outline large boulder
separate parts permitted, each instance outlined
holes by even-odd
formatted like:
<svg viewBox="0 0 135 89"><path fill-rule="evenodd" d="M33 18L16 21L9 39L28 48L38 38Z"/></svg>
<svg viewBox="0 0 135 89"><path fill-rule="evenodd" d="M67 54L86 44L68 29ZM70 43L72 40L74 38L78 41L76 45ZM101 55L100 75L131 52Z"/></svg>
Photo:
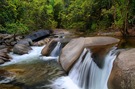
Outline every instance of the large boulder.
<svg viewBox="0 0 135 89"><path fill-rule="evenodd" d="M87 37L85 38L77 38L70 41L62 50L62 52L60 56L59 61L61 65L65 71L69 71L72 66L79 57L85 47L96 46L102 45L106 45L115 43L119 42L119 39L114 38L110 37Z"/></svg>
<svg viewBox="0 0 135 89"><path fill-rule="evenodd" d="M114 64L109 80L108 84L109 88L110 89L135 89L135 48L128 50L120 52L120 53L114 62Z"/></svg>
<svg viewBox="0 0 135 89"><path fill-rule="evenodd" d="M32 50L32 48L26 45L22 44L16 44L13 48L13 53L21 55L26 54L28 54L29 50Z"/></svg>
<svg viewBox="0 0 135 89"><path fill-rule="evenodd" d="M57 40L52 40L42 49L41 54L44 56L49 56L52 51L56 46L57 44Z"/></svg>
<svg viewBox="0 0 135 89"><path fill-rule="evenodd" d="M38 31L26 36L25 38L29 38L33 41L38 41L44 38L45 37L49 36L51 33L51 31L49 30L38 30Z"/></svg>
<svg viewBox="0 0 135 89"><path fill-rule="evenodd" d="M32 40L29 38L25 39L23 39L18 41L17 44L23 44L28 46L32 46L33 44Z"/></svg>

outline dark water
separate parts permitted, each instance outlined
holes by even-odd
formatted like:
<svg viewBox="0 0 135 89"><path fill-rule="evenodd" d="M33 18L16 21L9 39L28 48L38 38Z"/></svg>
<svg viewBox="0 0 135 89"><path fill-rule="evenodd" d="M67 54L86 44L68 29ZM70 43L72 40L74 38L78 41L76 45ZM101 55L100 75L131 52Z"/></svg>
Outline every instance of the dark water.
<svg viewBox="0 0 135 89"><path fill-rule="evenodd" d="M50 89L46 87L45 88L45 83L46 85L51 83L50 80L52 80L65 74L64 73L64 72L60 66L56 61L57 60L51 60L45 61L39 59L32 61L32 62L20 64L15 64L2 67L0 67L0 70L4 71L4 70L7 72L3 73L3 76L5 76L5 74L10 73L14 74L15 77L14 80L8 83L4 84L0 84L0 89ZM2 76L2 71L1 74ZM8 74L7 76L9 76Z"/></svg>

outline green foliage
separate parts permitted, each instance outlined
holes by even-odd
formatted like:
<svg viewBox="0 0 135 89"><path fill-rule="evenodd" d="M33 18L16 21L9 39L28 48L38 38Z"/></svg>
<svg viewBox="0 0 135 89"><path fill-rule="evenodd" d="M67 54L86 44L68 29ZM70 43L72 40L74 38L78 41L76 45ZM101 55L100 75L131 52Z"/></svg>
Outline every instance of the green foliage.
<svg viewBox="0 0 135 89"><path fill-rule="evenodd" d="M28 32L28 28L23 24L18 22L14 23L7 23L6 25L6 29L5 29L8 33L17 34L24 34Z"/></svg>
<svg viewBox="0 0 135 89"><path fill-rule="evenodd" d="M91 32L103 29L104 30L112 26L112 25L116 25L113 27L117 28L122 29L122 32L125 32L129 25L129 24L133 26L135 25L135 0L1 0L0 3L0 30L5 30L11 33L18 32L19 34L22 33L22 34L28 31L28 29L30 33L32 30L45 29L64 28L75 29L79 31L84 31Z"/></svg>

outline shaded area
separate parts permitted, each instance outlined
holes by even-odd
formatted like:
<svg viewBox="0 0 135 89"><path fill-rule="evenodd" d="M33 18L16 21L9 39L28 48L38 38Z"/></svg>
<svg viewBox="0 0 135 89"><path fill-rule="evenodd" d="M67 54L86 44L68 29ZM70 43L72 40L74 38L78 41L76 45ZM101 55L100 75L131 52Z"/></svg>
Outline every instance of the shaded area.
<svg viewBox="0 0 135 89"><path fill-rule="evenodd" d="M92 54L91 57L92 57L94 62L96 63L99 68L103 68L104 62L104 60L106 56L107 53L108 55L108 53L112 47L118 45L116 44L112 44L108 45L95 46L87 47L91 50Z"/></svg>
<svg viewBox="0 0 135 89"><path fill-rule="evenodd" d="M48 36L50 36L51 32L50 30L46 30L42 29L43 30L38 30L37 32L33 32L32 34L26 36L25 38L29 38L33 41L38 41Z"/></svg>
<svg viewBox="0 0 135 89"><path fill-rule="evenodd" d="M121 49L130 48L135 48L135 37L129 37L127 38L121 38L120 42L119 42L118 47L119 49L123 48Z"/></svg>

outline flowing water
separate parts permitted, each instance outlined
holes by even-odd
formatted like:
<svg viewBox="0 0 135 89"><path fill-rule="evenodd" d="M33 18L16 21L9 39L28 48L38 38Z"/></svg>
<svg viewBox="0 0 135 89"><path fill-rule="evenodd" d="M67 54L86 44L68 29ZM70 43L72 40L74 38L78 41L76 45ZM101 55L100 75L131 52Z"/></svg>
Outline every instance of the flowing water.
<svg viewBox="0 0 135 89"><path fill-rule="evenodd" d="M103 63L103 65L101 68L98 64L98 63L92 55L93 55L93 51L89 48L85 48L79 58L74 65L70 71L68 75L66 75L61 67L57 62L57 60L59 57L60 52L61 48L61 44L59 41L56 46L52 51L50 55L51 56L41 56L41 50L42 50L44 46L40 47L35 47L33 46L31 51L27 54L22 55L18 55L11 53L8 55L12 56L13 60L2 65L0 65L0 89L108 89L107 84L108 79L112 68L114 59L116 58L116 54L117 52L116 47L112 47L109 51L105 53L105 58L99 61ZM130 47L135 46L130 43L134 41L129 41L125 40L127 41L122 42L117 46L120 48L126 48L128 47L127 42L129 43Z"/></svg>
<svg viewBox="0 0 135 89"><path fill-rule="evenodd" d="M114 60L116 57L116 47L113 47L110 51L106 56L104 60L101 60L105 62L104 63L103 68L98 67L98 65L94 62L92 57L90 56L92 56L92 52L88 49L85 48L80 57L73 67L70 71L68 75L69 76L59 78L53 82L52 88L57 89L64 89L62 88L67 89L108 89L107 87L107 83L110 73L112 69L112 65ZM70 87L68 86L73 85Z"/></svg>
<svg viewBox="0 0 135 89"><path fill-rule="evenodd" d="M45 46L39 47L33 46L31 51L27 54L22 55L12 54L14 53L9 53L9 54L13 59L13 60L4 64L0 66L0 89L50 89L48 86L48 88L43 85L48 84L50 84L53 79L61 76L65 74L63 70L59 64L56 62L58 61L53 59L57 59L59 55L61 47L61 43L58 42L56 46L52 52L51 53L52 56L47 57L43 56L41 56L41 51L44 47ZM43 58L47 59L49 60L44 60Z"/></svg>
<svg viewBox="0 0 135 89"><path fill-rule="evenodd" d="M113 62L116 57L115 52L114 53L115 48L113 49L108 53L103 61L104 61L104 63L103 68L99 68L96 63L95 63L91 57L92 54L91 53L88 49L84 49L84 50L78 61L74 66L71 71L70 70L69 76L80 88L85 89L107 89L107 83L112 67ZM83 60L84 55L85 57Z"/></svg>
<svg viewBox="0 0 135 89"><path fill-rule="evenodd" d="M58 41L56 46L51 53L50 56L55 57L59 56L60 54L61 47L61 43L59 42Z"/></svg>
<svg viewBox="0 0 135 89"><path fill-rule="evenodd" d="M57 44L55 48L54 48L50 54L50 56L40 56L40 59L45 60L52 60L53 59L57 60L59 57L62 47L60 42L57 42Z"/></svg>

